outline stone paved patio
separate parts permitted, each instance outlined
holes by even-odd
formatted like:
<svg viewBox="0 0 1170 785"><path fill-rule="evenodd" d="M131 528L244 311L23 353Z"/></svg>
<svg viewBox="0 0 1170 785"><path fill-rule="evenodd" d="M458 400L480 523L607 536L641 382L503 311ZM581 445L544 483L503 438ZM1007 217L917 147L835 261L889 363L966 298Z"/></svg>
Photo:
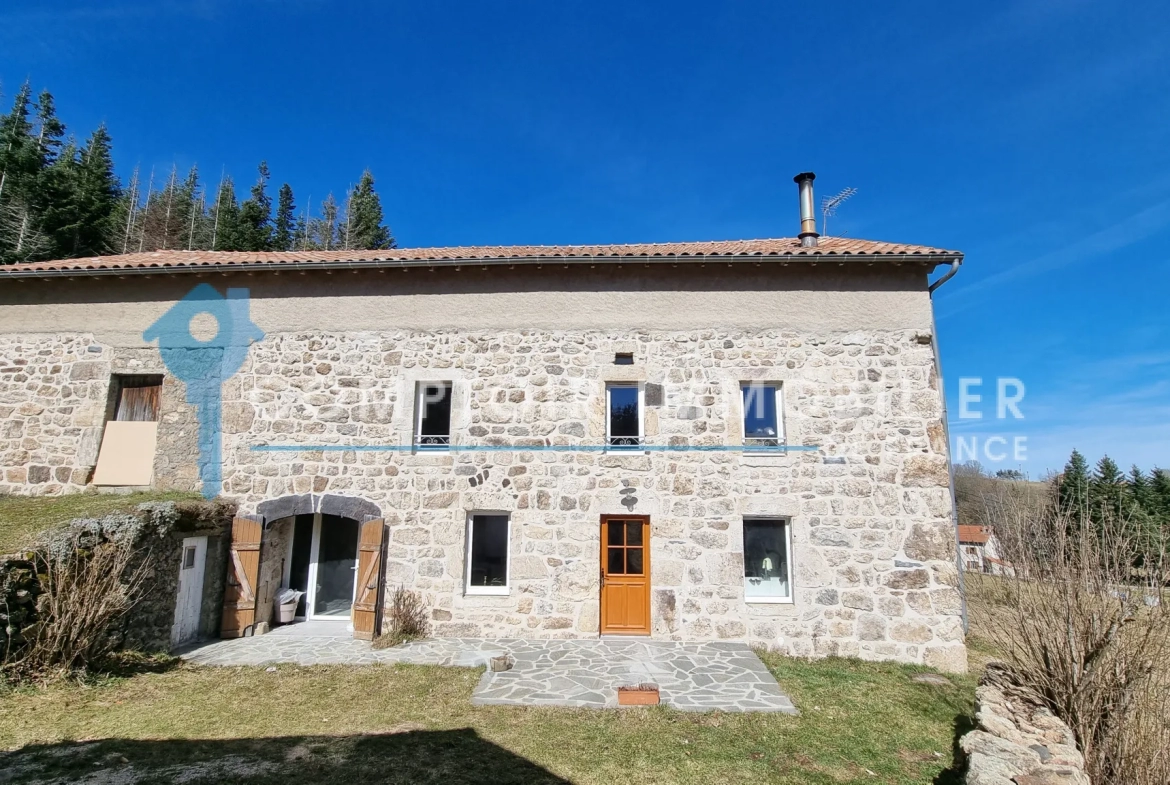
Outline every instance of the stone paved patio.
<svg viewBox="0 0 1170 785"><path fill-rule="evenodd" d="M491 657L507 654L515 660L513 669L501 672L486 671L472 695L473 705L563 706L604 708L617 706L616 688L649 682L659 686L662 703L677 709L693 711L719 710L797 713L795 707L760 660L745 644L729 642L682 643L644 639L495 640L446 638L417 641L391 649L374 650L369 643L351 639L344 623L312 623L279 628L264 636L201 643L181 653L183 659L194 664L227 666L290 663L301 665L399 663L473 667L487 665Z"/></svg>

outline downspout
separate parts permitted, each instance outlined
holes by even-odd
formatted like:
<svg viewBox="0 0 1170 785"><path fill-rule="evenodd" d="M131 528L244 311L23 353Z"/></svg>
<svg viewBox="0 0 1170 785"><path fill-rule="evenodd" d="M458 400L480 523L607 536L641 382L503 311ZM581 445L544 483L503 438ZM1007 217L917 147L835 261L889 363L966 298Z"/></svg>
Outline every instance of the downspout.
<svg viewBox="0 0 1170 785"><path fill-rule="evenodd" d="M956 567L961 601L961 618L965 635L969 630L967 600L961 549L958 530L958 517L955 490L954 468L949 430L949 423L939 347L938 334L933 305L933 293L950 279L956 275L962 263L962 260L953 260L950 269L928 287L928 293L931 297L932 335L932 342L936 372L938 378L944 439L947 445L949 489L951 504L951 515L954 534Z"/></svg>

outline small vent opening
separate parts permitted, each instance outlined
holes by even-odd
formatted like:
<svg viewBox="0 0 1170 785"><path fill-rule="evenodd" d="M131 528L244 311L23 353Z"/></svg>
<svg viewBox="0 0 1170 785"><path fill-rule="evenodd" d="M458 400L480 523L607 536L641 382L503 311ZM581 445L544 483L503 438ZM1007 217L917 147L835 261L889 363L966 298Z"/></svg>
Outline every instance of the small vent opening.
<svg viewBox="0 0 1170 785"><path fill-rule="evenodd" d="M614 365L633 365L634 363L633 352L619 352L615 354Z"/></svg>

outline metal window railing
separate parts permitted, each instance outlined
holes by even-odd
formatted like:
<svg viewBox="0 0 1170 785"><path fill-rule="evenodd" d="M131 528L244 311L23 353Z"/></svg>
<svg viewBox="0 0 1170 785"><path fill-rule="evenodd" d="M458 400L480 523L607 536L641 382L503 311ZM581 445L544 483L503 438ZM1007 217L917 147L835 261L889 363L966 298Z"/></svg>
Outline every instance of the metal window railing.
<svg viewBox="0 0 1170 785"><path fill-rule="evenodd" d="M417 435L415 441L415 447L420 450L438 450L450 448L451 440L449 435L444 436L434 435Z"/></svg>
<svg viewBox="0 0 1170 785"><path fill-rule="evenodd" d="M758 450L765 451L771 448L777 448L785 446L785 439L778 437L745 437L744 442L744 446L746 451Z"/></svg>
<svg viewBox="0 0 1170 785"><path fill-rule="evenodd" d="M607 447L614 449L635 449L641 447L643 443L643 438L635 436L611 436L607 438Z"/></svg>

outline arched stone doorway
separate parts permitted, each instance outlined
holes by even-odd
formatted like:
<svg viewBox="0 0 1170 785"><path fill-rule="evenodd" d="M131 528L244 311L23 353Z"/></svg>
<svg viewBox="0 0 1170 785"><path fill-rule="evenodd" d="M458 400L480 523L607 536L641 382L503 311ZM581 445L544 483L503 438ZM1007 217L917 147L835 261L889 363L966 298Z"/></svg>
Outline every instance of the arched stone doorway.
<svg viewBox="0 0 1170 785"><path fill-rule="evenodd" d="M289 633L301 630L312 633L369 638L373 633L380 604L383 524L379 506L363 498L328 494L301 494L265 501L256 506L257 516L262 522L258 575L256 579L255 631L260 632L290 624ZM292 620L281 620L275 601L284 588L303 592Z"/></svg>

